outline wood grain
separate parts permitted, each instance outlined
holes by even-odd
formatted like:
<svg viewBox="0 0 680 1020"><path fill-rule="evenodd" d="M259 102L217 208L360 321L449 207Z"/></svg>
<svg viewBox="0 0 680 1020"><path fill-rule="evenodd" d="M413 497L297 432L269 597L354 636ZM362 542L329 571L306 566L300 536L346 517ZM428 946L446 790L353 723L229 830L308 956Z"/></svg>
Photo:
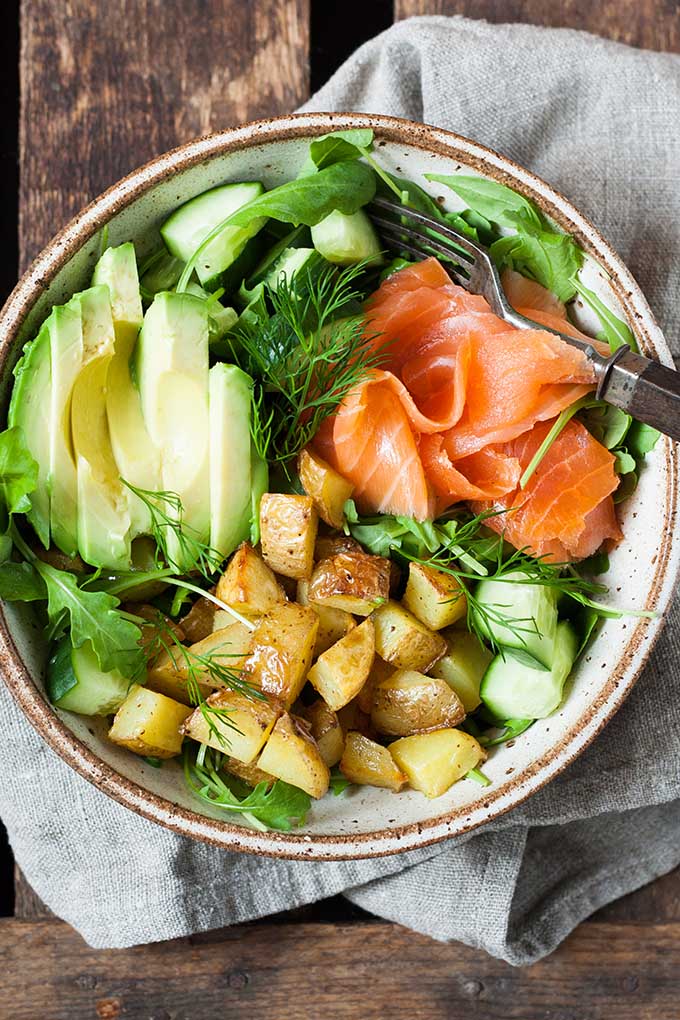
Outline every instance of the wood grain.
<svg viewBox="0 0 680 1020"><path fill-rule="evenodd" d="M680 5L674 0L561 0L555 3L544 0L395 0L395 20L417 15L437 14L466 16L496 23L521 22L553 27L566 27L587 31L642 48L680 52Z"/></svg>
<svg viewBox="0 0 680 1020"><path fill-rule="evenodd" d="M191 138L250 119L289 112L307 98L309 75L309 0L194 0L188 4L157 0L24 0L21 7L20 224L20 262L22 271L39 250L73 214L126 173L156 155ZM20 876L16 886L16 915L26 917L45 917L45 909Z"/></svg>
<svg viewBox="0 0 680 1020"><path fill-rule="evenodd" d="M10 919L0 922L0 964L3 986L3 1020L88 1020L92 1017L135 1020L212 1020L216 1017L245 1020L268 1015L276 1020L380 1020L399 1015L415 1020L450 1020L461 1016L491 1020L678 1020L677 949L680 938L680 923L650 928L643 925L584 925L550 958L527 969L516 969L461 945L442 945L391 924L242 926L215 938L194 938L118 951L92 951L61 921L25 923Z"/></svg>
<svg viewBox="0 0 680 1020"><path fill-rule="evenodd" d="M21 168L20 239L22 267L77 210L124 174L157 154L191 138L250 119L291 111L306 98L308 89L308 0L197 0L187 3L147 0L24 0L22 8L20 164Z"/></svg>

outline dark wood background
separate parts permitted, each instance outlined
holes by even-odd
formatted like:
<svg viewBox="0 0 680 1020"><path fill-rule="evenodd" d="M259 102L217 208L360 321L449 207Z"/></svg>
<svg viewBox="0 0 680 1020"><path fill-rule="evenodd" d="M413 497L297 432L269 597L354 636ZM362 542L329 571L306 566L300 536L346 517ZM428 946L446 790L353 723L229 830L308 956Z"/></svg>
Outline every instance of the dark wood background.
<svg viewBox="0 0 680 1020"><path fill-rule="evenodd" d="M0 242L0 294L7 295L17 274L74 212L122 175L154 155L197 135L257 117L288 112L305 100L360 43L398 19L417 14L440 13L586 29L635 46L680 52L680 5L674 0L393 0L48 0L5 1L0 39ZM467 1017L511 1020L678 1020L680 1016L680 871L603 910L581 926L550 959L520 971L460 945L442 945L361 913L338 897L299 911L217 933L121 951L94 951L48 911L13 867L9 848L0 825L0 1020L80 1020L86 1018L142 1020L248 1020L266 1014L274 1020L368 1020L403 1015L415 1020Z"/></svg>

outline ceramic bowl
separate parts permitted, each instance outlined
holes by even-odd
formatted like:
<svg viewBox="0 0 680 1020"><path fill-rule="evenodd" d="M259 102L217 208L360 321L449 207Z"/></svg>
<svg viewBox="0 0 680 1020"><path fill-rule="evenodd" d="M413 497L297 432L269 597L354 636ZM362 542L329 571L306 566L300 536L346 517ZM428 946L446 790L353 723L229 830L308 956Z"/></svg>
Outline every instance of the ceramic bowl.
<svg viewBox="0 0 680 1020"><path fill-rule="evenodd" d="M141 815L182 834L236 850L295 858L340 859L390 854L433 843L479 826L517 805L561 772L592 740L619 708L647 660L672 592L680 559L680 538L673 527L678 488L677 449L664 438L648 458L637 491L622 507L624 539L611 558L611 602L658 612L654 620L608 620L577 668L561 711L535 725L513 744L497 749L484 767L492 785L485 789L465 780L434 801L412 791L397 795L370 787L356 787L341 797L328 797L314 805L305 827L287 834L253 831L213 814L186 791L179 766L171 762L159 770L106 741L105 723L55 710L44 697L41 675L47 649L26 607L7 605L0 615L0 663L5 681L30 722L61 757L99 789ZM528 171L484 147L449 132L392 118L357 114L309 114L253 123L194 141L156 159L119 182L77 216L40 254L11 295L0 317L0 396L6 404L12 369L23 343L33 336L50 307L88 284L105 225L111 245L133 240L142 258L157 241L157 229L172 208L206 189L229 180L261 179L268 188L294 177L304 158L309 137L356 126L374 128L379 161L389 170L410 178L455 208L454 193L423 180L423 172L481 174L510 185L536 202L558 225L573 234L590 256L582 277L617 314L629 321L643 352L671 364L668 347L634 278L596 230L566 199ZM579 324L587 330L597 328L585 310L576 308Z"/></svg>

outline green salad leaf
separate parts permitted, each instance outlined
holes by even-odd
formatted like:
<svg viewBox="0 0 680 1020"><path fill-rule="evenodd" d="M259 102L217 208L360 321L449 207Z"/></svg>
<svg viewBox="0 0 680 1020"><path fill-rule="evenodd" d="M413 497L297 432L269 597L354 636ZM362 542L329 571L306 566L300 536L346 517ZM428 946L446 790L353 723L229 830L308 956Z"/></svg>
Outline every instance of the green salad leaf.
<svg viewBox="0 0 680 1020"><path fill-rule="evenodd" d="M72 646L69 638L65 637L58 642L54 651L48 661L45 679L46 691L49 699L53 704L57 702L79 683L73 668L71 654Z"/></svg>
<svg viewBox="0 0 680 1020"><path fill-rule="evenodd" d="M574 279L582 264L581 250L569 235L556 232L539 225L524 214L509 217L517 230L517 234L503 237L493 243L490 248L490 254L500 268L510 268L534 279L563 301L571 300L576 290Z"/></svg>
<svg viewBox="0 0 680 1020"><path fill-rule="evenodd" d="M39 573L30 563L5 561L0 566L0 599L7 601L15 601L28 602L45 600L47 596L47 589L44 581Z"/></svg>
<svg viewBox="0 0 680 1020"><path fill-rule="evenodd" d="M574 284L575 290L599 317L602 329L597 338L609 344L612 353L626 343L633 351L638 352L638 347L634 335L628 324L619 318L615 314L598 296L595 292L588 288L580 281L576 280Z"/></svg>
<svg viewBox="0 0 680 1020"><path fill-rule="evenodd" d="M373 131L369 129L348 129L330 133L313 140L310 144L309 151L310 158L316 169L321 170L334 164L358 159L371 149L373 142Z"/></svg>
<svg viewBox="0 0 680 1020"><path fill-rule="evenodd" d="M270 786L265 781L251 789L245 784L221 770L222 755L208 748L204 753L201 764L186 745L183 760L185 778L188 786L196 795L211 805L224 811L242 813L259 827L288 831L294 826L303 824L312 802L311 795L279 779Z"/></svg>
<svg viewBox="0 0 680 1020"><path fill-rule="evenodd" d="M586 405L581 413L580 419L586 427L597 440L609 450L613 450L621 446L628 433L632 423L632 417L622 410L602 401L593 401L591 405Z"/></svg>
<svg viewBox="0 0 680 1020"><path fill-rule="evenodd" d="M0 496L9 514L25 513L31 509L31 502L29 496L36 488L38 480L38 466L27 447L23 430L14 426L0 433Z"/></svg>
<svg viewBox="0 0 680 1020"><path fill-rule="evenodd" d="M658 430L649 425L633 420L626 438L628 452L638 460L642 460L646 455L654 449L661 436Z"/></svg>
<svg viewBox="0 0 680 1020"><path fill-rule="evenodd" d="M534 204L517 192L495 181L473 175L456 174L452 175L428 174L424 175L427 180L444 184L456 193L470 209L474 210L490 221L506 227L516 227L516 214L521 213L526 217L527 222L533 222L537 228L541 228L543 224Z"/></svg>
<svg viewBox="0 0 680 1020"><path fill-rule="evenodd" d="M334 796L340 796L352 783L344 775L337 765L331 770L330 777L330 789Z"/></svg>

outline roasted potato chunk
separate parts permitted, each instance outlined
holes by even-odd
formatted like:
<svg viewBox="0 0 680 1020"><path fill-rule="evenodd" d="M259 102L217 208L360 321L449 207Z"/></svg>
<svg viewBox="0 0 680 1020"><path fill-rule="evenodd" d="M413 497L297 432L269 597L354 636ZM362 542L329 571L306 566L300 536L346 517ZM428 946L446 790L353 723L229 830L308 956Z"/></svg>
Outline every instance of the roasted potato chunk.
<svg viewBox="0 0 680 1020"><path fill-rule="evenodd" d="M352 615L342 610L325 607L316 604L312 606L319 619L319 625L313 655L315 659L357 626ZM309 581L299 581L297 585L297 602L302 605L309 605L308 591Z"/></svg>
<svg viewBox="0 0 680 1020"><path fill-rule="evenodd" d="M305 709L305 716L310 724L310 732L317 745L322 758L328 767L332 768L340 759L342 755L345 741L345 737L337 716L321 698Z"/></svg>
<svg viewBox="0 0 680 1020"><path fill-rule="evenodd" d="M369 675L365 683L355 698L359 710L370 716L373 706L374 690L377 684L391 676L395 671L394 667L386 662L376 655L373 662Z"/></svg>
<svg viewBox="0 0 680 1020"><path fill-rule="evenodd" d="M273 572L249 543L245 542L238 547L217 584L216 595L222 602L248 617L261 616L276 604L285 601L286 597Z"/></svg>
<svg viewBox="0 0 680 1020"><path fill-rule="evenodd" d="M238 761L249 763L254 761L268 737L281 713L281 708L267 701L248 697L230 689L221 689L213 693L207 700L205 706L196 708L183 725L183 731L185 735L227 754ZM213 728L209 727L206 712Z"/></svg>
<svg viewBox="0 0 680 1020"><path fill-rule="evenodd" d="M224 629L238 622L232 613L216 607L213 619L213 632ZM249 614L241 613L239 614L255 626L260 620L262 616L250 616Z"/></svg>
<svg viewBox="0 0 680 1020"><path fill-rule="evenodd" d="M204 598L199 598L184 617L178 621L188 643L195 643L204 639L215 629L214 622L216 607L214 603Z"/></svg>
<svg viewBox="0 0 680 1020"><path fill-rule="evenodd" d="M251 649L243 668L243 677L289 708L300 694L310 667L319 623L318 617L312 608L301 606L295 603L284 602L276 605L263 617L253 634Z"/></svg>
<svg viewBox="0 0 680 1020"><path fill-rule="evenodd" d="M465 719L465 711L459 697L444 680L410 670L399 670L376 685L373 692L372 723L379 732L389 736L403 736L434 729L453 726Z"/></svg>
<svg viewBox="0 0 680 1020"><path fill-rule="evenodd" d="M375 652L375 634L372 620L368 618L320 656L308 675L309 680L330 708L337 710L347 704L361 689L369 675Z"/></svg>
<svg viewBox="0 0 680 1020"><path fill-rule="evenodd" d="M299 725L293 717L285 713L277 722L258 761L258 767L271 775L303 790L317 799L325 795L328 789L330 776L329 769L322 757L316 744L303 726Z"/></svg>
<svg viewBox="0 0 680 1020"><path fill-rule="evenodd" d="M317 563L308 588L309 603L340 609L361 616L367 616L386 602L389 596L390 576L390 561L382 557L373 556L362 552L342 552Z"/></svg>
<svg viewBox="0 0 680 1020"><path fill-rule="evenodd" d="M429 798L439 797L454 783L485 759L485 753L475 738L460 730L447 728L402 738L391 744L388 748L397 764L407 776L411 786Z"/></svg>
<svg viewBox="0 0 680 1020"><path fill-rule="evenodd" d="M438 634L429 629L399 603L390 601L373 613L372 618L374 622L376 639L376 652L383 659L400 669L410 669L425 672L440 658L446 653L447 648L446 641Z"/></svg>
<svg viewBox="0 0 680 1020"><path fill-rule="evenodd" d="M262 556L271 569L285 576L296 579L309 579L312 573L315 543L318 524L318 516L311 497L307 496L267 493L262 496L260 507L260 523Z"/></svg>
<svg viewBox="0 0 680 1020"><path fill-rule="evenodd" d="M337 534L325 535L319 534L316 539L314 556L315 562L330 558L340 553L355 552L364 553L364 550L358 542L350 536L342 534Z"/></svg>
<svg viewBox="0 0 680 1020"><path fill-rule="evenodd" d="M344 751L339 766L343 774L350 782L362 785L369 785L392 790L397 793L406 785L407 777L398 766L387 748L355 731L347 732Z"/></svg>
<svg viewBox="0 0 680 1020"><path fill-rule="evenodd" d="M491 651L473 634L466 631L450 630L447 635L447 643L448 647L446 655L437 662L432 669L432 675L443 678L459 697L467 713L474 711L481 704L480 687L483 676L493 657Z"/></svg>
<svg viewBox="0 0 680 1020"><path fill-rule="evenodd" d="M344 523L344 505L353 492L353 485L344 478L310 448L304 448L300 453L298 459L298 471L303 489L313 500L320 518L332 527L341 529Z"/></svg>
<svg viewBox="0 0 680 1020"><path fill-rule="evenodd" d="M181 730L182 725L192 709L162 694L134 684L116 714L108 735L111 741L140 755L162 758L172 757L180 753L183 737Z"/></svg>
<svg viewBox="0 0 680 1020"><path fill-rule="evenodd" d="M222 768L231 774L237 777L250 786L254 787L263 782L272 785L276 778L261 770L257 764L243 762L231 757L225 757L222 763Z"/></svg>
<svg viewBox="0 0 680 1020"><path fill-rule="evenodd" d="M375 737L375 732L371 720L370 713L365 712L359 707L358 698L355 698L337 712L338 721L345 735L351 731L357 731L370 738Z"/></svg>
<svg viewBox="0 0 680 1020"><path fill-rule="evenodd" d="M451 625L467 613L467 605L465 591L455 577L433 567L410 562L408 580L402 600L403 605L426 626L435 631Z"/></svg>
<svg viewBox="0 0 680 1020"><path fill-rule="evenodd" d="M210 664L215 664L238 673L242 668L251 645L251 632L239 621L230 623L227 627L214 631L202 640L193 644L184 651L182 647L172 644L159 655L148 672L147 687L187 704L192 704L187 685L190 676L198 682L201 695L205 698L214 687L222 687L222 682L211 673Z"/></svg>

